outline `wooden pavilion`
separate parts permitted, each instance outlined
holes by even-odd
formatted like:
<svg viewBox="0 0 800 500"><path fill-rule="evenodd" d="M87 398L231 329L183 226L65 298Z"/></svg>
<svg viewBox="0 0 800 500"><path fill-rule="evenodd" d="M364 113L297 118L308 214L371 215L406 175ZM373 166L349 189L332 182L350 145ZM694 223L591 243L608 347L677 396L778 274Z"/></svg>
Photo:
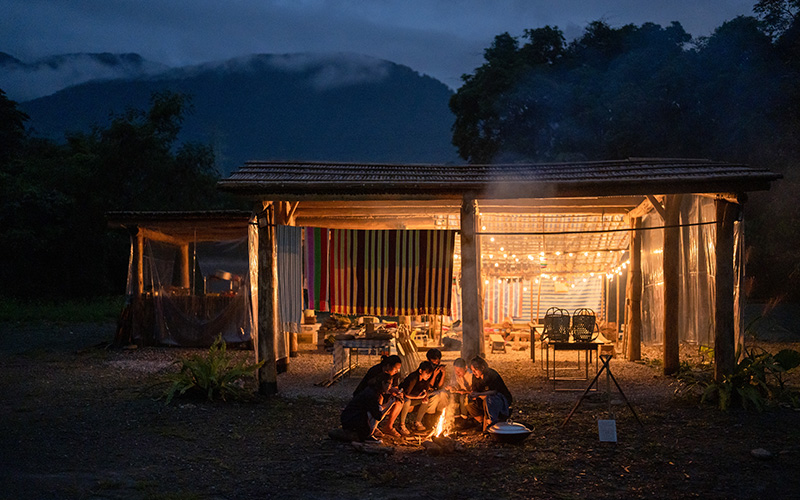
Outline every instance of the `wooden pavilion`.
<svg viewBox="0 0 800 500"><path fill-rule="evenodd" d="M627 268L626 313L627 356L636 359L640 345L643 313L662 330L665 374L678 370L681 306L685 278L682 241L695 261L698 253L709 279L698 285L712 296L710 325L718 377L733 370L738 325L735 316L741 267L740 224L747 192L765 190L781 176L768 170L736 164L690 159L632 159L613 161L537 164L459 165L296 162L248 162L218 184L219 188L253 200L259 235L257 344L256 357L267 361L259 376L259 391L268 394L277 391L274 342L278 334L275 226L281 225L355 229L457 229L458 259L463 305L463 358L483 353L483 274L501 272L542 272L538 257L550 256L553 275L592 275ZM657 258L654 292L642 294L642 241L646 234L659 236L648 244ZM699 313L703 305L689 309Z"/></svg>

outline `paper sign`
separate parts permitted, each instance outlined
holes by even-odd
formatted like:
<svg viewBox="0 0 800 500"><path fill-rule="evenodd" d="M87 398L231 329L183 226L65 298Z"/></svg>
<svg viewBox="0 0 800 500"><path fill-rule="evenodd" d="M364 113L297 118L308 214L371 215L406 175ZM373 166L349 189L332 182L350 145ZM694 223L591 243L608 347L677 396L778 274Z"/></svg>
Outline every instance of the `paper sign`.
<svg viewBox="0 0 800 500"><path fill-rule="evenodd" d="M599 440L602 442L617 442L616 424L616 420L598 420L598 424Z"/></svg>

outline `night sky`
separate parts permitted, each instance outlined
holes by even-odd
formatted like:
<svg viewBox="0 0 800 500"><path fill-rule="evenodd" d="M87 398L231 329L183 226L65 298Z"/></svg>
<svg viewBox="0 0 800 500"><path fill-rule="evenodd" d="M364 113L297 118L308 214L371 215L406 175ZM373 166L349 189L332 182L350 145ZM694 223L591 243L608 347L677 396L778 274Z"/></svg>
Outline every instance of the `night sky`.
<svg viewBox="0 0 800 500"><path fill-rule="evenodd" d="M0 21L0 50L27 62L51 55L82 52L135 52L150 60L174 66L221 60L255 53L354 52L397 62L439 79L452 88L458 88L461 74L470 72L482 63L482 53L496 35L506 31L515 36L522 35L524 29L555 25L564 31L568 39L579 35L588 21L603 20L616 27L630 23L654 22L665 26L676 20L693 36L708 35L723 22L739 15L751 15L755 0L622 0L604 1L582 0L376 0L372 1L324 0L3 0Z"/></svg>

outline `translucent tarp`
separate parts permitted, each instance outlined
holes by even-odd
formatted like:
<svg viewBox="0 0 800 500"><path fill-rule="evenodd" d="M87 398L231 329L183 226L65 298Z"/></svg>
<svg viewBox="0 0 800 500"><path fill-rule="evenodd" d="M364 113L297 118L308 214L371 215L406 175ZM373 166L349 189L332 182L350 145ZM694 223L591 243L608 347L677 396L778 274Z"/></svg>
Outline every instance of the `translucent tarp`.
<svg viewBox="0 0 800 500"><path fill-rule="evenodd" d="M143 252L143 293L138 304L133 299L126 313L130 330L122 335L128 341L143 345L210 346L219 335L227 344L250 342L253 320L250 298L250 278L248 270L248 238L223 241L201 241L182 244L173 244L145 237ZM136 265L131 258L128 276L128 296L134 298L137 277ZM164 234L156 229L144 234Z"/></svg>
<svg viewBox="0 0 800 500"><path fill-rule="evenodd" d="M715 325L716 227L713 223L716 219L715 201L707 196L684 195L680 212L680 243L679 306L678 329L680 342L709 346L713 345ZM663 344L664 328L663 229L642 231L642 344L655 345ZM734 228L734 253L735 333L738 345L741 336L740 327L741 296L740 287L743 276L743 253L744 244L743 224L736 222ZM642 218L642 227L661 227L665 223L657 212L651 212Z"/></svg>

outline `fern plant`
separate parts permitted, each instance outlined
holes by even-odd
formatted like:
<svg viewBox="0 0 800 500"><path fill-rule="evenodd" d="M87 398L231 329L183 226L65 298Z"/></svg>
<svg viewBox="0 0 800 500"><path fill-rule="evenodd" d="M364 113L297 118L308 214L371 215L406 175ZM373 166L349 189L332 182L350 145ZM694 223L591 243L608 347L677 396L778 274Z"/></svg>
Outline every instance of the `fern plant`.
<svg viewBox="0 0 800 500"><path fill-rule="evenodd" d="M253 376L255 371L263 366L264 360L257 363L249 363L245 360L238 360L233 356L227 353L226 346L220 335L204 355L197 354L179 359L174 363L182 365L179 372L168 375L168 380L171 384L165 392L166 404L170 403L173 398L182 396L203 397L210 401L218 398L224 400L241 398L248 392L244 389L243 378Z"/></svg>

